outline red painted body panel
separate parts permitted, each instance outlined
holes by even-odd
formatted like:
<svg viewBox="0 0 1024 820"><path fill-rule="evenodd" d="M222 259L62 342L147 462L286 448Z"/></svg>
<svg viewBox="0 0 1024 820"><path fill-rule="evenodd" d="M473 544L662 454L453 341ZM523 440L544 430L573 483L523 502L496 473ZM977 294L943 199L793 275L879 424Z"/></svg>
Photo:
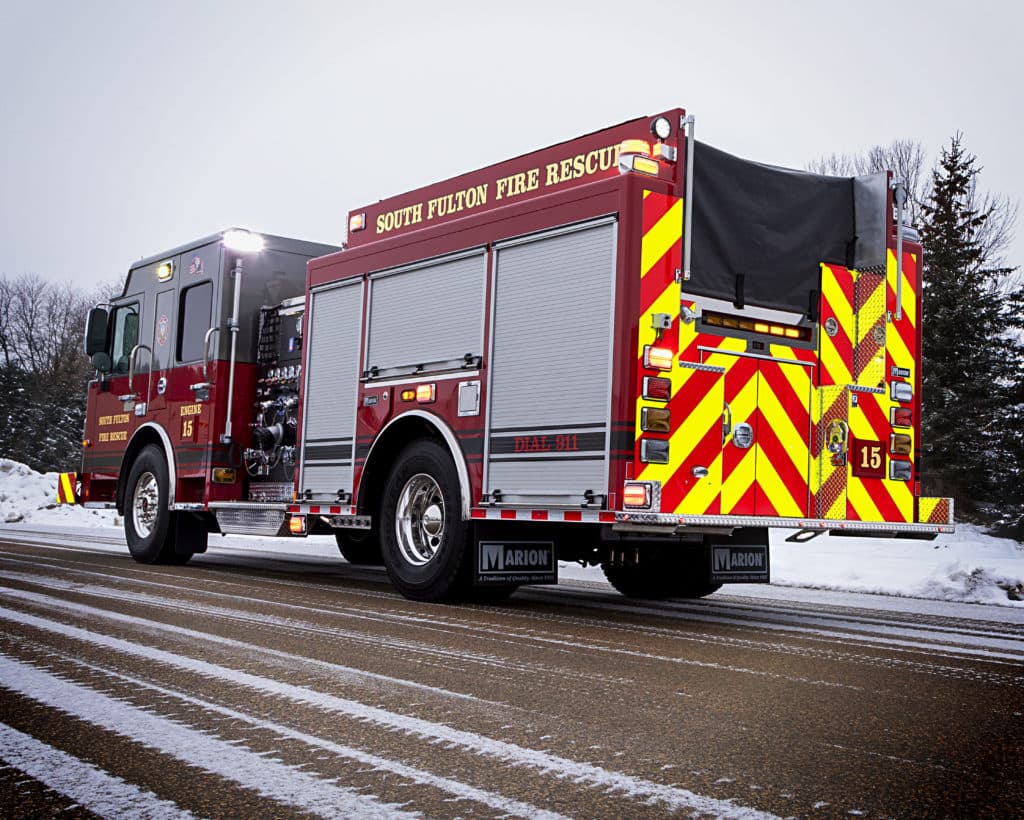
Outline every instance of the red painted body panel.
<svg viewBox="0 0 1024 820"><path fill-rule="evenodd" d="M117 397L128 394L128 375L118 375L109 379L107 389L101 390L99 381L91 382L88 389L85 436L90 445L84 448L82 463L83 502L113 501L126 450L141 425L152 424L165 431L173 448L177 478L175 491L176 501L182 503L243 500L243 470L241 452L250 442L256 371L253 364L236 363L233 411L233 446L222 445L218 440L225 428L227 405L226 398L229 370L227 361L213 361L209 370L211 386L208 402L196 402L191 385L203 381L202 367L197 364L135 375L134 387L139 402L147 401L147 413L138 417ZM214 484L209 479L213 466L235 467L238 475L234 484ZM157 394L157 382L162 376L168 380L163 397Z"/></svg>

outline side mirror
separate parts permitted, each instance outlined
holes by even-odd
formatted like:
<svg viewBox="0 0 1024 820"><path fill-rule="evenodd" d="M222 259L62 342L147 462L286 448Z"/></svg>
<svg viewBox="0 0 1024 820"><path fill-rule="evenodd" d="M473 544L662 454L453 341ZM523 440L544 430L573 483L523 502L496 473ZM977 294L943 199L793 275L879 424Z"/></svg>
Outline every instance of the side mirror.
<svg viewBox="0 0 1024 820"><path fill-rule="evenodd" d="M87 319L85 338L85 354L91 357L100 352L105 352L107 331L108 313L103 307L93 307L89 312Z"/></svg>
<svg viewBox="0 0 1024 820"><path fill-rule="evenodd" d="M110 356L104 351L99 351L94 353L91 358L94 368L102 374L108 374L112 369L112 361Z"/></svg>

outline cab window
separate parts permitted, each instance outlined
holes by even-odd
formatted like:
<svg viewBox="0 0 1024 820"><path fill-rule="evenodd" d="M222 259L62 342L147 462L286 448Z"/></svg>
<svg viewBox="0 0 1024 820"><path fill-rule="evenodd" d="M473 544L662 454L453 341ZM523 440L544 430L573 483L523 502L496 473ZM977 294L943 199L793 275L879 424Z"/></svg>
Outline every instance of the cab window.
<svg viewBox="0 0 1024 820"><path fill-rule="evenodd" d="M113 322L113 341L111 359L114 373L127 373L129 369L129 361L132 351L138 343L139 335L139 309L138 302L119 306L114 309Z"/></svg>
<svg viewBox="0 0 1024 820"><path fill-rule="evenodd" d="M189 362L202 359L205 336L210 326L213 292L212 282L207 281L183 290L180 298L179 323L177 341L177 358L179 362Z"/></svg>

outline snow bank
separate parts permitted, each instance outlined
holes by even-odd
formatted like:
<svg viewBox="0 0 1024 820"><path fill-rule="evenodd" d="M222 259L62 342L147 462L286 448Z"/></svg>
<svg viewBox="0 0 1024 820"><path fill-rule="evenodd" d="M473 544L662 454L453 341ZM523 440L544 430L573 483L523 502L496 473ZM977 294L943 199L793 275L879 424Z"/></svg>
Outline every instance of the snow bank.
<svg viewBox="0 0 1024 820"><path fill-rule="evenodd" d="M73 526L102 527L115 525L115 512L111 510L87 510L79 506L56 505L56 495L58 480L58 473L39 474L22 463L0 457L0 518L4 523L27 522L62 524Z"/></svg>
<svg viewBox="0 0 1024 820"><path fill-rule="evenodd" d="M772 575L773 585L870 593L963 602L1024 606L1024 544L987 535L974 526L961 524L956 534L941 536L934 541L835 537L824 535L802 544L785 542L788 532L772 531ZM80 507L56 506L57 473L38 474L23 464L0 458L0 519L6 523L23 522L74 527L121 527L114 510L87 510ZM295 540L262 539L230 536L211 540L211 550L220 545L246 549L265 549L287 553L337 557L333 539L311 538L300 546ZM562 578L600 578L600 571L563 564Z"/></svg>
<svg viewBox="0 0 1024 820"><path fill-rule="evenodd" d="M805 544L786 543L787 532L772 533L772 583L780 585L851 591L965 602L1024 606L1024 556L1024 545L1012 540L989 536L973 525L958 523L955 535L940 535L935 541L820 536Z"/></svg>

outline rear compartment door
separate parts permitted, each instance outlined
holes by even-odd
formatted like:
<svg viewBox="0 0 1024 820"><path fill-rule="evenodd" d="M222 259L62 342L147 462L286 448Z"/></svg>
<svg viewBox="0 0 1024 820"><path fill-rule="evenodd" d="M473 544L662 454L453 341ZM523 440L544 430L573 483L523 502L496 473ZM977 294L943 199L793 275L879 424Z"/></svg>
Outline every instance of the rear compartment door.
<svg viewBox="0 0 1024 820"><path fill-rule="evenodd" d="M711 354L707 363L725 367L725 394L726 422L730 428L724 444L721 511L725 515L751 515L771 517L806 517L809 504L811 368L800 362L742 356L722 352Z"/></svg>
<svg viewBox="0 0 1024 820"><path fill-rule="evenodd" d="M498 244L495 249L485 461L484 492L511 503L580 505L587 491L602 495L607 492L611 365L610 327L613 305L617 221L610 218Z"/></svg>

